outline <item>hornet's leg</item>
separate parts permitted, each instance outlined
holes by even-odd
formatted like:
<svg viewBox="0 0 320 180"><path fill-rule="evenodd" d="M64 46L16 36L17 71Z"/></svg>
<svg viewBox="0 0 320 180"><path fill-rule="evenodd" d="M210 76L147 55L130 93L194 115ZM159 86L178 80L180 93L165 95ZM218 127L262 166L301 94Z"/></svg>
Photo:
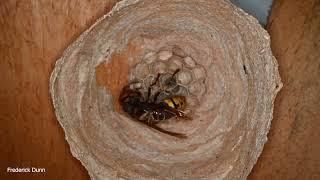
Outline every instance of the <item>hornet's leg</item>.
<svg viewBox="0 0 320 180"><path fill-rule="evenodd" d="M175 76L180 70L181 69L176 69L175 71L170 78L167 79L165 83L166 83L166 88L163 90L167 93L170 93L170 90L167 89L169 89L175 86L176 86L177 83L176 82Z"/></svg>
<svg viewBox="0 0 320 180"><path fill-rule="evenodd" d="M173 79L176 74L180 71L180 69L176 69L178 70L174 70L176 71L173 73L171 78Z"/></svg>
<svg viewBox="0 0 320 180"><path fill-rule="evenodd" d="M148 88L147 102L149 102L150 97L151 93L151 87Z"/></svg>
<svg viewBox="0 0 320 180"><path fill-rule="evenodd" d="M160 94L160 91L156 93L154 97L154 102L156 103Z"/></svg>
<svg viewBox="0 0 320 180"><path fill-rule="evenodd" d="M149 102L150 97L151 93L151 87L155 85L158 81L160 77L160 73L159 72L155 80L148 88L147 102Z"/></svg>
<svg viewBox="0 0 320 180"><path fill-rule="evenodd" d="M151 87L155 85L158 81L160 77L160 73L158 73L155 81L150 85Z"/></svg>

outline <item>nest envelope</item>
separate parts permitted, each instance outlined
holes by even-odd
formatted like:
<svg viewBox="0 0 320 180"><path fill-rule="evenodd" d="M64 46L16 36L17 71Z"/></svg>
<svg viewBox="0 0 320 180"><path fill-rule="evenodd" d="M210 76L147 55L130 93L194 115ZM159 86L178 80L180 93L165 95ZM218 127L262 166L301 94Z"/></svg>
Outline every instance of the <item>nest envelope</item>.
<svg viewBox="0 0 320 180"><path fill-rule="evenodd" d="M246 179L261 152L267 136L272 118L274 102L277 93L282 87L276 60L271 52L269 35L258 23L255 19L234 6L229 1L219 0L164 0L160 1L148 0L123 0L116 5L111 12L101 18L70 45L56 64L50 80L50 90L57 118L63 128L73 156L80 160L93 179ZM181 69L177 75L178 88L175 94L186 96L188 108L192 113L192 121L170 120L158 125L165 129L186 134L187 139L179 139L159 132L131 119L122 111L118 101L119 94L122 88L133 80L140 80L143 92L158 73L170 75L177 69Z"/></svg>

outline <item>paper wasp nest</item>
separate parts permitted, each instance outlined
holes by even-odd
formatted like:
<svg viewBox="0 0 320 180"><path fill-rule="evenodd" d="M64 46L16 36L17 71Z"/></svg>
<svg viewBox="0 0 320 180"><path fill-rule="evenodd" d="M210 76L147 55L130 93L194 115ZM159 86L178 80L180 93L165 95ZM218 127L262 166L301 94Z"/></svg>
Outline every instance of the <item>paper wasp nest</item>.
<svg viewBox="0 0 320 180"><path fill-rule="evenodd" d="M72 153L87 169L92 179L246 179L262 150L271 123L275 96L282 86L277 67L277 63L271 52L269 35L258 23L255 19L232 5L228 1L218 0L201 0L197 1L181 0L164 0L160 1L142 0L124 0L117 4L111 12L97 21L90 29L85 32L68 48L57 62L50 81L50 89L57 118L63 128ZM122 88L134 79L142 81L142 86L147 86L147 81L158 73L169 74L180 68L177 78L180 93L189 98L188 105L193 110L192 121L171 121L164 123L163 127L187 134L187 139L180 139L166 135L133 120L124 114L117 99Z"/></svg>

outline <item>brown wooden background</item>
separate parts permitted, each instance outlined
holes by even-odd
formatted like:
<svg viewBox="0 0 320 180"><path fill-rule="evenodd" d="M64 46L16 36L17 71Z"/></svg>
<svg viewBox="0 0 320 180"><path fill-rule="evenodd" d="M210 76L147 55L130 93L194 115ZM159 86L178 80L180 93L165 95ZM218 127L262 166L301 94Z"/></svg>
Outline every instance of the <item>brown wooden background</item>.
<svg viewBox="0 0 320 180"><path fill-rule="evenodd" d="M64 134L55 117L49 93L49 76L56 60L67 46L99 17L109 11L117 0L57 0L53 1L45 0L0 0L0 179L88 179L89 177L86 171L76 159L72 157L67 143L64 138ZM262 154L249 179L320 179L320 0L276 0L267 29L271 35L273 51L279 62L281 75L284 86L276 101L274 116L268 142ZM46 168L46 174L8 174L5 169L9 167L39 167Z"/></svg>

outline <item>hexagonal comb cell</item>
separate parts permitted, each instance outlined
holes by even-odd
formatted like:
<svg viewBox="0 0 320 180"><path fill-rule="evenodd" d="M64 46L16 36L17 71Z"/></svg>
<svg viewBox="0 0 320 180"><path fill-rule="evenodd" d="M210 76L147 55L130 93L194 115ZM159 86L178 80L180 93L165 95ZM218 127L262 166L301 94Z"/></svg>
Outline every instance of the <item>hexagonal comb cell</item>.
<svg viewBox="0 0 320 180"><path fill-rule="evenodd" d="M155 96L155 92L158 93L158 102L165 98L169 98L175 96L194 96L200 98L206 90L205 84L203 83L206 77L205 69L201 65L197 64L195 60L191 57L186 54L179 46L175 46L164 50L159 50L158 52L152 51L145 53L141 61L131 69L132 73L133 79L139 79L143 83L142 87L140 91L144 93L148 92L148 88L152 85L152 89L151 96ZM159 78L157 81L156 78L159 74Z"/></svg>

